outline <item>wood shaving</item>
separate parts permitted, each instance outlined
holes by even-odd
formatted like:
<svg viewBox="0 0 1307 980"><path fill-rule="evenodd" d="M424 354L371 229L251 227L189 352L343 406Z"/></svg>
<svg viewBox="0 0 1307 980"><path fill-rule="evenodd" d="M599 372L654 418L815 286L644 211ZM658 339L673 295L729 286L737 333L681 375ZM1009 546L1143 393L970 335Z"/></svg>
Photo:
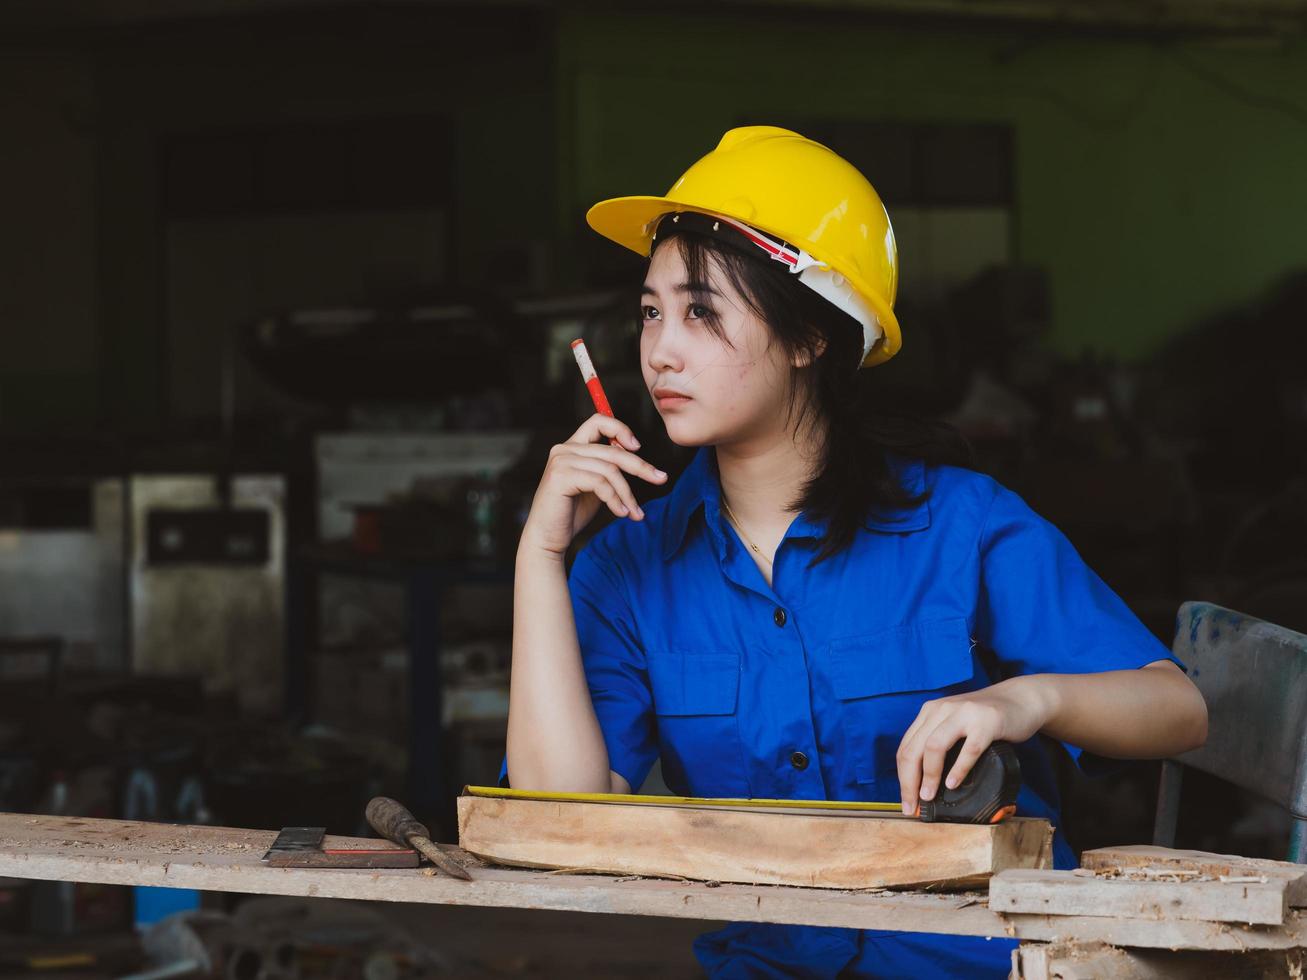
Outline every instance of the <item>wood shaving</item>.
<svg viewBox="0 0 1307 980"><path fill-rule="evenodd" d="M858 894L868 894L878 896L892 896L898 893L882 886L870 886L866 888L856 889L841 889L842 893L851 895Z"/></svg>
<svg viewBox="0 0 1307 980"><path fill-rule="evenodd" d="M1075 869L1076 874L1083 877L1091 876L1106 880L1161 882L1170 883L1217 881L1217 877L1189 869L1160 867L1130 867L1113 867L1098 869Z"/></svg>

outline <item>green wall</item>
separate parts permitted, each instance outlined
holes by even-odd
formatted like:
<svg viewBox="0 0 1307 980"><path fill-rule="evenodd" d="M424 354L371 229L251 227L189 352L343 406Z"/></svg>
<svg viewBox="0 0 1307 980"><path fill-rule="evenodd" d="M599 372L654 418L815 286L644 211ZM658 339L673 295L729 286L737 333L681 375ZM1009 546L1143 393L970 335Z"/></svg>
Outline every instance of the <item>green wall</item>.
<svg viewBox="0 0 1307 980"><path fill-rule="evenodd" d="M1276 45L1096 39L879 27L840 15L741 10L710 16L677 12L547 12L430 9L351 27L356 16L196 24L0 48L0 119L10 137L0 158L0 199L7 222L0 243L10 274L0 280L0 433L160 431L169 427L157 167L160 134L185 129L394 114L446 115L456 128L458 275L471 284L492 278L494 256L506 246L532 240L553 266L550 282L569 290L591 250L609 248L583 226L584 208L604 196L661 191L733 123L788 118L1008 122L1016 132L1016 257L1052 272L1055 345L1070 353L1088 345L1134 359L1224 306L1250 302L1284 271L1307 264L1307 39Z"/></svg>
<svg viewBox="0 0 1307 980"><path fill-rule="evenodd" d="M1129 359L1145 355L1171 335L1221 308L1253 299L1283 272L1307 262L1307 45L1066 38L892 29L784 14L722 18L586 14L563 21L559 43L559 116L563 123L558 221L563 236L584 234L583 210L602 196L664 192L682 170L740 119L797 118L1009 122L1016 133L1016 259L1046 267L1051 275L1054 307L1053 344L1069 353L1088 345Z"/></svg>

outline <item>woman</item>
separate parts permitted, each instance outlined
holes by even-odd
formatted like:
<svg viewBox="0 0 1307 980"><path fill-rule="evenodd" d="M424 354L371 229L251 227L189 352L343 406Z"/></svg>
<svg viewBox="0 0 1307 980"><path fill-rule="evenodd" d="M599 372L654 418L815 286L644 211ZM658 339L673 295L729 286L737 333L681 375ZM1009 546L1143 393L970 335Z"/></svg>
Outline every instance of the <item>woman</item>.
<svg viewBox="0 0 1307 980"><path fill-rule="evenodd" d="M642 375L673 443L702 447L670 492L641 508L630 487L633 477L664 487L668 476L641 459L636 435L619 420L596 414L552 451L521 537L516 564L512 688L505 772L516 788L577 792L637 791L657 757L673 792L698 796L901 801L905 813L961 779L992 740L1017 744L1024 774L1018 812L1060 822L1053 772L1036 734L1060 740L1083 767L1096 758L1165 757L1201 745L1207 732L1205 704L1176 661L1081 560L1063 536L992 479L939 461L939 443L864 417L855 397L856 370L888 360L900 346L893 310L898 258L885 209L865 178L831 151L784 129L753 127L731 131L662 198L622 198L595 205L587 219L601 234L650 256L641 301ZM1007 976L1011 941L841 929L735 924L697 940L695 953L712 976ZM602 506L620 517L580 551L568 578L563 555ZM1054 842L1057 867L1076 863L1059 829ZM965 744L951 772L943 771L945 753L959 740Z"/></svg>

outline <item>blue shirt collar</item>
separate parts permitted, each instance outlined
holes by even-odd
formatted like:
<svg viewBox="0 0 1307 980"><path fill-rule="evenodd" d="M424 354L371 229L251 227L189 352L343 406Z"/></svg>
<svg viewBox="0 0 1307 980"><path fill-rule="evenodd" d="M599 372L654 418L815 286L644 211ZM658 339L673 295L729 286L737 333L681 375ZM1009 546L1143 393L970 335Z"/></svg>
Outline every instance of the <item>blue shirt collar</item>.
<svg viewBox="0 0 1307 980"><path fill-rule="evenodd" d="M696 511L702 506L707 526L716 537L720 537L720 484L714 447L706 446L698 449L669 494L663 529L663 558L668 561L682 545ZM865 529L891 532L905 532L922 530L930 526L929 500L924 500L918 505L883 515L869 515L864 524ZM890 454L889 458L891 470L896 473L905 489L914 496L925 491L925 474L923 461ZM804 511L797 516L786 537L824 537L828 522L813 518Z"/></svg>

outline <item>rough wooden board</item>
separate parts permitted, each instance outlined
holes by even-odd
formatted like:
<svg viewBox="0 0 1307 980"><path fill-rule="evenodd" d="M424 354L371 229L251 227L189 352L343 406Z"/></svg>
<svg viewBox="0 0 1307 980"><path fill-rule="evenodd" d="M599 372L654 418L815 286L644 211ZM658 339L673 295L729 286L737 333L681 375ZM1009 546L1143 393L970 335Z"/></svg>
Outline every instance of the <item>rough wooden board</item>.
<svg viewBox="0 0 1307 980"><path fill-rule="evenodd" d="M1082 943L1023 944L1013 951L1011 980L1123 980L1131 977L1126 953L1122 950L1100 942Z"/></svg>
<svg viewBox="0 0 1307 980"><path fill-rule="evenodd" d="M1295 909L1282 927L1259 926L1186 920L1152 920L1105 917L1020 914L1005 914L1001 916L1008 924L1007 935L1022 940L1054 941L1072 939L1085 942L1099 941L1120 946L1176 950L1227 950L1240 952L1255 949L1294 949L1307 946L1307 917Z"/></svg>
<svg viewBox="0 0 1307 980"><path fill-rule="evenodd" d="M0 875L24 878L192 888L207 890L427 903L514 907L727 920L731 919L1003 936L1004 923L984 908L984 895L883 894L723 884L712 888L704 883L555 873L499 868L475 868L473 883L406 869L350 870L266 867L259 860L277 834L268 831L0 813ZM378 841L327 836L326 847L375 846Z"/></svg>
<svg viewBox="0 0 1307 980"><path fill-rule="evenodd" d="M1088 850L1082 853L1081 867L1098 871L1131 868L1153 868L1191 871L1212 877L1258 875L1285 880L1288 905L1292 907L1307 907L1307 865L1299 865L1291 862L1161 847L1153 845L1128 845Z"/></svg>
<svg viewBox="0 0 1307 980"><path fill-rule="evenodd" d="M1062 942L1045 944L1023 943L1013 954L1012 979L1017 980L1167 980L1268 980L1272 978L1302 977L1307 958L1303 950L1232 952L1216 951L1127 950L1101 943Z"/></svg>
<svg viewBox="0 0 1307 980"><path fill-rule="evenodd" d="M463 796L458 800L460 846L480 857L505 865L808 887L853 888L920 885L959 886L982 882L995 870L1006 867L1038 867L1047 862L1051 826L1044 820L1016 818L994 825L929 824L900 815L750 811L507 799Z"/></svg>
<svg viewBox="0 0 1307 980"><path fill-rule="evenodd" d="M1282 925L1288 910L1283 879L1260 882L1180 881L1141 881L1078 876L1073 871L1012 869L1000 872L990 880L989 905L996 912L1100 916L1153 919L1178 919L1270 925Z"/></svg>
<svg viewBox="0 0 1307 980"><path fill-rule="evenodd" d="M1307 916L1293 911L1283 927L1255 927L1178 920L1157 922L1076 916L1000 915L986 908L984 895L876 894L791 887L753 886L563 874L514 869L475 869L476 881L464 882L411 870L272 869L259 862L276 832L0 813L0 876L131 885L150 885L242 893L660 916L697 919L750 921L1014 938L1037 941L1068 939L1113 941L1119 945L1173 949L1285 949L1307 946ZM343 846L377 842L328 837Z"/></svg>

